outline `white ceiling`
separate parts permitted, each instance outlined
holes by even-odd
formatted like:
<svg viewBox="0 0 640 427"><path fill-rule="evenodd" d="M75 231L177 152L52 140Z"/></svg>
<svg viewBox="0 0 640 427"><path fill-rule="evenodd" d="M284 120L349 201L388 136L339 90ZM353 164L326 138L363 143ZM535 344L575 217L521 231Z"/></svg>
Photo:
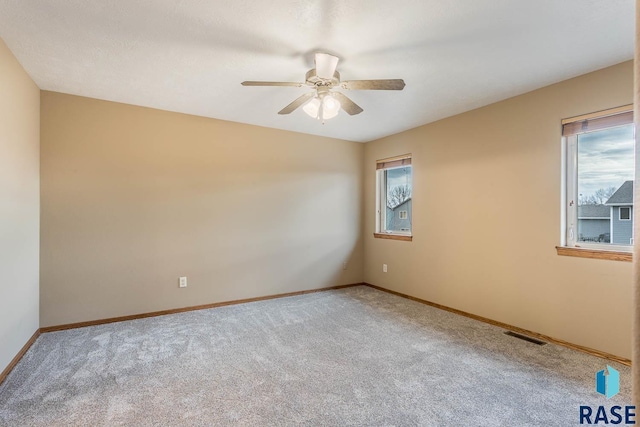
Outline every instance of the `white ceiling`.
<svg viewBox="0 0 640 427"><path fill-rule="evenodd" d="M311 0L94 0L0 0L0 35L41 89L49 90L251 124L365 142L392 134L633 58L634 42L634 0ZM241 87L243 80L303 81L305 72L312 67L312 53L320 49L342 57L338 67L343 80L391 78L403 78L407 85L404 91L344 91L365 110L353 118L343 112L323 125L298 110L285 117L276 112L309 89L290 87Z"/></svg>

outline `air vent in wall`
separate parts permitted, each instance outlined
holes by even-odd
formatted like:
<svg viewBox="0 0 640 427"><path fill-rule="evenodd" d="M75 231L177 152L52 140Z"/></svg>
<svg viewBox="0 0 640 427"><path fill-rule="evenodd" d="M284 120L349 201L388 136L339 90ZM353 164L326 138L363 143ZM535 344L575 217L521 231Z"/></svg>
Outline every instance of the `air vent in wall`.
<svg viewBox="0 0 640 427"><path fill-rule="evenodd" d="M504 334L507 335L526 341L530 342L537 345L543 345L548 344L545 342L537 339L511 331L504 332Z"/></svg>

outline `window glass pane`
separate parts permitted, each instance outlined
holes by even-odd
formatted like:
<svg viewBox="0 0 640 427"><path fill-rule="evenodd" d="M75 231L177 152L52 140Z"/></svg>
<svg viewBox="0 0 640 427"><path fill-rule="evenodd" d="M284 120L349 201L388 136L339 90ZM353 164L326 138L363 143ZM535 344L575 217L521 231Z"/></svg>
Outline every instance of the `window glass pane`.
<svg viewBox="0 0 640 427"><path fill-rule="evenodd" d="M623 220L630 220L631 216L630 215L630 208L624 207L620 207L620 219Z"/></svg>
<svg viewBox="0 0 640 427"><path fill-rule="evenodd" d="M411 215L412 173L412 166L405 166L386 170L385 169L386 194L386 231L411 232Z"/></svg>
<svg viewBox="0 0 640 427"><path fill-rule="evenodd" d="M622 126L578 135L577 159L578 177L578 230L577 241L605 243L619 245L629 245L633 236L632 221L621 221L627 211L630 220L632 214L633 198L634 158L635 149L634 134L634 125Z"/></svg>

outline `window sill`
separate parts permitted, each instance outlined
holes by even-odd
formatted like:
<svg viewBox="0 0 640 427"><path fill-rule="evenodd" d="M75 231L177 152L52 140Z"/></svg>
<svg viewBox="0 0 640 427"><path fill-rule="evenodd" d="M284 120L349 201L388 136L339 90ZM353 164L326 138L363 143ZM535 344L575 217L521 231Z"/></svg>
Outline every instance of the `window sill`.
<svg viewBox="0 0 640 427"><path fill-rule="evenodd" d="M631 252L611 251L568 247L556 246L557 252L558 255L596 259L612 260L617 261L632 262L633 255Z"/></svg>
<svg viewBox="0 0 640 427"><path fill-rule="evenodd" d="M412 235L397 234L387 233L373 233L375 239L376 238L387 239L391 240L410 241L412 241Z"/></svg>

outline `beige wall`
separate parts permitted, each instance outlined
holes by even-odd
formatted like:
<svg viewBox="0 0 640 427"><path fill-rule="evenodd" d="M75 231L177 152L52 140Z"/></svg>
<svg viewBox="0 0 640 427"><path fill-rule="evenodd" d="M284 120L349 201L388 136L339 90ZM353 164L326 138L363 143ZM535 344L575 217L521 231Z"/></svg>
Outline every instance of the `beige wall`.
<svg viewBox="0 0 640 427"><path fill-rule="evenodd" d="M40 91L11 53L2 40L0 40L0 371L1 373L39 327L39 137Z"/></svg>
<svg viewBox="0 0 640 427"><path fill-rule="evenodd" d="M361 236L363 144L209 119L44 91L41 100L42 134L41 168L42 196L41 326L46 326L352 283L362 282L363 265ZM178 287L178 276L188 276L189 285L184 290Z"/></svg>
<svg viewBox="0 0 640 427"><path fill-rule="evenodd" d="M631 354L632 300L632 263L556 256L555 246L560 244L561 118L633 103L633 64L627 62L370 143L365 145L365 281L424 299L628 358ZM414 169L413 214L413 242L373 239L375 216L375 160L412 152ZM382 263L388 264L388 273L382 273Z"/></svg>
<svg viewBox="0 0 640 427"><path fill-rule="evenodd" d="M561 257L554 252L560 238L560 119L633 102L633 63L628 62L364 145L355 143L178 114L49 92L42 92L42 197L41 326L45 326L315 288L364 281L627 358L631 356L632 268L630 263ZM414 176L414 239L412 243L374 239L375 159L413 152ZM189 287L179 290L176 278L188 275ZM382 273L381 263L389 264L389 273Z"/></svg>

